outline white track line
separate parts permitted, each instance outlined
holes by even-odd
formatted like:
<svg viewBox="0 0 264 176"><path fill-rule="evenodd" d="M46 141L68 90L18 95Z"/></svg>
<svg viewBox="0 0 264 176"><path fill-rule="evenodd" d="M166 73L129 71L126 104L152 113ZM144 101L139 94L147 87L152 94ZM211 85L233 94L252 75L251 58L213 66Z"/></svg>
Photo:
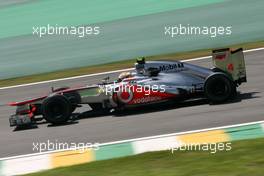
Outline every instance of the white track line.
<svg viewBox="0 0 264 176"><path fill-rule="evenodd" d="M25 84L17 85L13 86L1 87L0 90L2 90L14 88L30 86L42 84L56 82L68 80L70 80L82 78L95 76L108 74L121 72L128 71L132 70L134 68L129 68L125 69L117 70L113 71L103 72L99 73L91 74L84 75L71 77L58 79L51 80L38 82ZM193 61L207 59L212 57L210 56L203 56L205 57L192 58L194 59L181 60L184 62L189 62ZM262 48L258 48L254 49L246 50L243 52L245 53L257 51L264 50L263 46Z"/></svg>
<svg viewBox="0 0 264 176"><path fill-rule="evenodd" d="M259 124L263 125L264 124L264 120L260 121L257 121L245 123L238 124L232 125L228 125L219 127L215 127L203 129L189 131L173 133L160 135L153 136L147 137L137 138L125 140L122 140L113 142L103 143L98 146L101 146L110 145L114 144L118 144L122 143L138 141L152 139L165 137L181 135L185 134L202 132L215 130L219 130L228 128L244 126L249 125ZM50 151L39 153L28 154L15 156L10 157L0 158L0 161L13 159L27 157L35 156L40 155L49 154L61 151L69 151L67 150L57 150L53 151ZM74 150L83 149L81 148L77 148Z"/></svg>

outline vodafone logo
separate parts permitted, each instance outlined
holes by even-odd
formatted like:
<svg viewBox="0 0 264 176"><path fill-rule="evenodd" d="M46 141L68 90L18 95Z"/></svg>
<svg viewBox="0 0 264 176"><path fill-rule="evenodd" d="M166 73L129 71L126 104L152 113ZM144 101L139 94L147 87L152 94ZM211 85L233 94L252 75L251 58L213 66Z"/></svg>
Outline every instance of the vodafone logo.
<svg viewBox="0 0 264 176"><path fill-rule="evenodd" d="M161 97L142 97L144 98L139 98L134 100L133 103L136 104L146 103L156 101L158 101L162 99Z"/></svg>
<svg viewBox="0 0 264 176"><path fill-rule="evenodd" d="M117 92L117 96L119 100L123 103L127 103L131 101L133 98L133 92L132 91L128 89L129 90L121 91Z"/></svg>

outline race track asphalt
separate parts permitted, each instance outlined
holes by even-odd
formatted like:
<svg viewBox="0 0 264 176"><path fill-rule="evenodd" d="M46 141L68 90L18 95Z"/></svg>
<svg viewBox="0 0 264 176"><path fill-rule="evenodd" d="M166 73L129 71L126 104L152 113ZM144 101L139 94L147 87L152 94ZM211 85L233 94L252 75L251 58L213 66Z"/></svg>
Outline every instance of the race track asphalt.
<svg viewBox="0 0 264 176"><path fill-rule="evenodd" d="M0 157L6 157L37 152L32 150L33 146L33 142L47 142L48 140L52 142L81 142L100 143L156 135L193 130L235 124L255 121L264 120L264 64L264 50L251 52L245 54L247 67L248 83L241 86L238 90L240 92L235 100L222 105L209 105L203 101L190 102L168 106L152 108L142 108L136 111L130 111L119 115L114 114L101 116L96 118L92 118L88 115L84 118L79 120L75 123L61 126L50 126L46 123L38 124L38 128L13 131L14 129L9 127L8 116L14 112L14 108L5 106L0 106ZM17 101L28 97L32 97L47 93L51 86L67 85L76 86L96 83L108 75L97 76L57 82L24 87L0 90L0 104L12 101ZM193 63L204 66L210 67L211 63L209 59L194 61ZM110 78L116 76L116 74L109 74Z"/></svg>

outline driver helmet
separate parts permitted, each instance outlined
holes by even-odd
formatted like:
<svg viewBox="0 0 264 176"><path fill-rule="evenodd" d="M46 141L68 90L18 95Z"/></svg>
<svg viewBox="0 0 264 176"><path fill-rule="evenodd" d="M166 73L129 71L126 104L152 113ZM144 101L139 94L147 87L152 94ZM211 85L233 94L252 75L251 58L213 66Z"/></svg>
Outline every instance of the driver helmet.
<svg viewBox="0 0 264 176"><path fill-rule="evenodd" d="M122 81L123 79L132 77L132 73L130 72L124 72L120 74L118 78L119 81Z"/></svg>

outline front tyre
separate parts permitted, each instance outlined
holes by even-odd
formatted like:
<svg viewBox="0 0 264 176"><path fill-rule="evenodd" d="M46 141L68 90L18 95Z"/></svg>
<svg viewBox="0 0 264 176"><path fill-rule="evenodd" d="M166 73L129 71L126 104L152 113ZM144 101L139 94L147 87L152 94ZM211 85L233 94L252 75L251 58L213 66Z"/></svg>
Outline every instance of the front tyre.
<svg viewBox="0 0 264 176"><path fill-rule="evenodd" d="M204 89L205 94L209 101L213 102L214 103L220 103L224 102L235 95L236 93L236 87L234 83L224 74L220 73L216 73L216 74L211 75L207 78L205 82Z"/></svg>
<svg viewBox="0 0 264 176"><path fill-rule="evenodd" d="M67 98L65 96L61 95L55 95L45 99L42 105L42 111L44 119L48 122L54 124L60 124L64 123L68 121L72 113L72 110L71 105Z"/></svg>

